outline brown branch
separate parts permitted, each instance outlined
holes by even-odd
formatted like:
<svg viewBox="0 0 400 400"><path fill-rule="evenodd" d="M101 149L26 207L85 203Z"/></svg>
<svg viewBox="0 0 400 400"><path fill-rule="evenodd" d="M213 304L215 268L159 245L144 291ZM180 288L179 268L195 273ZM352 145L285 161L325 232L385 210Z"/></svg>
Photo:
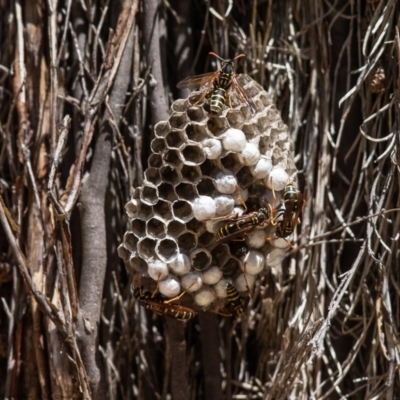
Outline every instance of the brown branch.
<svg viewBox="0 0 400 400"><path fill-rule="evenodd" d="M2 197L0 195L0 221L12 250L17 263L18 268L31 294L37 303L41 311L50 318L64 339L65 340L70 343L71 350L73 354L73 358L77 361L78 375L83 393L89 398L89 393L86 383L85 372L81 365L79 353L76 342L70 332L65 325L64 321L59 317L59 311L55 305L51 303L49 299L40 291L37 288L33 281L27 266L25 257L20 248L12 232L10 224L6 215L10 215L8 211L4 206Z"/></svg>
<svg viewBox="0 0 400 400"><path fill-rule="evenodd" d="M98 323L100 318L104 280L107 264L107 251L105 211L105 196L108 183L113 133L112 124L108 123L108 119L120 120L121 112L121 106L125 99L129 81L128 77L131 69L133 46L133 32L132 28L133 18L130 18L126 33L130 33L128 42L123 53L118 54L122 57L114 61L119 67L111 93L109 102L113 115L109 113L107 109L102 120L102 128L96 142L90 175L81 190L82 254L82 267L79 288L80 315L78 317L78 328L82 351L82 358L89 376L92 391L94 398L105 398L107 392L104 382L101 378L103 374L99 358L98 345ZM137 10L137 0L135 4Z"/></svg>
<svg viewBox="0 0 400 400"><path fill-rule="evenodd" d="M376 218L376 217L385 215L386 214L394 212L399 212L400 208L394 208L387 210L383 210L377 213L365 216L358 219L349 223L345 223L341 226L340 227L328 232L311 237L310 240L314 240L323 238L341 232L347 228L361 223L370 219ZM305 244L300 247L307 247L307 244Z"/></svg>
<svg viewBox="0 0 400 400"><path fill-rule="evenodd" d="M168 9L172 12L172 10L177 9L176 16L177 22L174 21L170 24L172 25L171 42L174 44L173 51L174 60L177 60L174 71L175 75L174 85L175 85L180 81L188 76L193 75L193 71L191 71L192 53L193 44L192 41L192 33L190 28L190 21L192 17L192 8L190 2L182 2L178 0L172 0L170 5L168 5ZM179 97L183 98L187 97L189 93L189 89L179 89ZM200 51L201 46L197 47Z"/></svg>
<svg viewBox="0 0 400 400"><path fill-rule="evenodd" d="M18 157L20 162L23 163L23 158L21 146L25 141L26 136L30 126L28 116L27 96L26 89L26 78L27 74L25 66L25 59L24 48L25 44L24 40L21 2L18 0L15 4L15 16L17 24L17 45L15 48L15 65L14 94L16 101L16 107L19 119L18 138L17 145L18 143Z"/></svg>
<svg viewBox="0 0 400 400"><path fill-rule="evenodd" d="M171 392L173 400L187 400L189 397L189 390L187 378L187 357L186 359L187 346L185 338L185 325L180 321L175 320L171 318L165 318L166 332L166 362L170 367L166 368L166 378L170 377Z"/></svg>
<svg viewBox="0 0 400 400"><path fill-rule="evenodd" d="M167 120L169 116L168 107L168 101L165 92L165 86L163 76L165 62L162 58L160 47L160 43L161 39L159 35L160 25L160 13L158 0L147 0L144 4L145 17L144 26L144 37L146 48L146 54L147 64L152 66L152 75L154 79L154 85L151 89L150 96L151 122L153 126L158 122L162 120Z"/></svg>
<svg viewBox="0 0 400 400"><path fill-rule="evenodd" d="M27 267L25 257L20 248L12 232L11 227L6 215L11 215L5 208L2 197L0 195L0 221L2 225L8 241L10 245L17 263L17 265L22 276L30 291L38 303L41 309L53 322L62 334L66 337L66 333L64 323L57 314L53 311L54 305L50 304L49 300L37 288L32 279Z"/></svg>
<svg viewBox="0 0 400 400"><path fill-rule="evenodd" d="M64 215L65 212L62 206L58 200L58 196L56 194L54 186L55 186L55 176L59 165L61 161L62 152L66 144L67 136L70 131L71 123L71 119L69 116L65 116L59 128L59 133L56 147L53 153L53 160L50 171L48 181L47 189L50 197L49 198L52 202L55 208L59 215Z"/></svg>
<svg viewBox="0 0 400 400"><path fill-rule="evenodd" d="M201 333L202 355L202 359L204 379L205 398L208 400L218 400L223 399L222 390L222 378L220 368L221 361L219 348L220 344L220 334L218 324L218 317L210 313L201 312L199 315L199 320Z"/></svg>
<svg viewBox="0 0 400 400"><path fill-rule="evenodd" d="M57 118L57 104L58 100L57 96L58 86L58 71L57 48L57 11L56 9L57 1L47 0L48 4L48 33L49 39L50 61L50 102L51 106L50 115L50 136L51 140L50 143L51 153L53 153L56 145L56 139L57 130L56 126Z"/></svg>
<svg viewBox="0 0 400 400"><path fill-rule="evenodd" d="M65 211L69 215L75 204L80 192L83 165L85 161L86 156L92 137L94 128L94 124L98 116L99 108L111 87L114 83L115 76L117 73L120 61L122 57L136 14L138 6L138 0L126 0L118 23L123 25L124 29L117 27L116 35L111 38L108 57L103 66L105 72L101 74L91 94L85 115L82 146L74 166L73 172L70 178L71 182L71 190L66 202Z"/></svg>

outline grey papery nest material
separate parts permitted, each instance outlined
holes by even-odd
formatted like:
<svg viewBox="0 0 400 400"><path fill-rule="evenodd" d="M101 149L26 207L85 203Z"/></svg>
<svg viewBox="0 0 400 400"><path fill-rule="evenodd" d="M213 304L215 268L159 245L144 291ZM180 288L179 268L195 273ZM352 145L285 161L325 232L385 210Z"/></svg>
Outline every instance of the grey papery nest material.
<svg viewBox="0 0 400 400"><path fill-rule="evenodd" d="M275 237L275 227L267 223L251 230L241 243L237 241L217 241L215 236L219 228L229 222L229 216L253 212L271 203L275 209L281 206L281 193L289 180L294 181L296 172L293 159L293 143L279 113L262 87L247 75L239 75L238 80L251 96L256 106L256 111L253 115L247 106L231 92L232 109L227 105L219 114L209 113L209 98L196 105L203 91L192 92L187 99L179 99L172 104L172 114L168 120L159 122L155 127L155 137L151 144L152 153L149 159L143 185L134 190L132 198L125 207L131 223L131 229L125 233L123 242L119 248L119 255L125 262L127 270L134 275L135 286L143 286L145 290L154 290L159 280L159 292L167 298L172 298L187 290L187 294L180 301L196 310L206 309L217 311L225 303L227 282L232 282L237 289L244 294L252 287L258 274L262 274L266 269L280 264L285 254L287 241ZM239 251L244 245L247 251ZM244 211L243 202L249 209Z"/></svg>

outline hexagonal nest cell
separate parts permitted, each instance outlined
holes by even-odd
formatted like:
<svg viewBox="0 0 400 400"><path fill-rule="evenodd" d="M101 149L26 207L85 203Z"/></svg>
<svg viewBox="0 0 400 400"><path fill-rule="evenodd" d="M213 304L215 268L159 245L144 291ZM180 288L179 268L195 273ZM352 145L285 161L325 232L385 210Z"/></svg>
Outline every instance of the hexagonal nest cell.
<svg viewBox="0 0 400 400"><path fill-rule="evenodd" d="M237 79L253 99L256 111L252 113L247 105L238 98L234 89L230 90L233 109L226 104L219 113L210 113L210 95L200 101L204 89L191 93L188 99L180 99L173 103L170 119L157 124L143 186L135 189L132 198L125 206L131 227L117 251L130 273L134 274L133 285L143 287L144 291L160 290L160 296L171 299L185 291L184 295L169 304L186 304L196 311L207 310L217 311L226 304L226 285L231 282L243 296L248 295L257 276L281 260L286 250L282 244L282 239L276 240L275 225L284 212L277 212L276 219L267 219L261 210L283 210L282 193L287 183L295 181L296 171L293 158L293 145L287 127L262 87L247 75L238 75Z"/></svg>

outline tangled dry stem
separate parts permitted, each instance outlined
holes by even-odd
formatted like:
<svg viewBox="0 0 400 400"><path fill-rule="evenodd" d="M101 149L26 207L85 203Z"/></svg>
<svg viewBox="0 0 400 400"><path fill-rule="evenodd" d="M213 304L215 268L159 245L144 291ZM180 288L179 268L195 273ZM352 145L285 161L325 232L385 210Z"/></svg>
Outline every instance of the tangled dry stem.
<svg viewBox="0 0 400 400"><path fill-rule="evenodd" d="M399 235L400 226L399 133L400 41L398 31L400 11L396 0L379 0L329 3L318 0L276 2L268 1L195 0L191 9L179 7L179 1L150 1L158 26L163 55L148 58L140 23L143 14L138 1L124 1L121 10L106 1L88 9L85 2L66 2L66 6L49 1L37 6L1 3L3 24L1 30L0 83L3 98L0 114L0 217L0 271L2 299L0 330L0 354L9 367L1 369L1 394L9 398L26 389L41 397L57 394L74 398L94 396L107 389L109 398L165 398L170 391L176 400L191 398L280 399L393 398L400 392L398 327L400 318ZM270 269L259 281L241 322L212 316L187 324L185 334L140 308L130 297L129 280L115 252L126 228L122 209L129 197L129 186L140 184L151 133L149 123L158 121L156 101L169 99L183 71L173 73L176 62L168 54L191 54L198 74L210 70L207 52L212 50L224 57L246 53L239 66L267 89L292 134L296 149L296 161L307 202L293 248L281 268ZM96 192L102 185L82 180L91 170L95 148L102 141L97 132L108 133L111 143L106 163L99 163L107 180L107 191ZM78 217L82 185L86 184L94 190L87 192L99 209L104 209L104 222ZM125 72L129 89L113 88L124 51L131 52L132 72ZM191 40L180 40L178 49L170 39L171 25L189 21L192 11L192 30L175 30L174 35L192 34ZM112 91L128 90L124 108ZM153 90L162 73L165 80L161 93ZM39 377L33 384L26 376L35 369ZM180 390L177 377L187 378L188 386ZM177 350L177 369L172 370L170 362ZM134 33L133 46L126 46L131 28ZM97 245L106 250L106 260L96 252ZM82 348L82 336L93 335L85 343L89 348ZM83 302L83 296L94 296L95 302ZM102 240L91 247L93 236ZM157 92L150 108L147 100ZM222 364L221 380L215 376ZM164 52L166 42L174 51ZM187 63L180 63L184 71L188 73ZM185 366L183 336L187 350ZM94 225L103 232L91 231Z"/></svg>

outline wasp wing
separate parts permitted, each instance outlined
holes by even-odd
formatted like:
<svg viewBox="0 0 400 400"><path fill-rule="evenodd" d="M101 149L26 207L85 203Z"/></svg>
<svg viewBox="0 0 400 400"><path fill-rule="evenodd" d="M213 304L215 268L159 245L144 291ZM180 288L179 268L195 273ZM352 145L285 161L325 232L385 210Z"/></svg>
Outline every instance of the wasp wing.
<svg viewBox="0 0 400 400"><path fill-rule="evenodd" d="M231 79L231 82L233 87L236 91L238 96L242 101L246 103L252 113L256 113L256 107L254 102L247 91L239 84L235 75L233 75Z"/></svg>
<svg viewBox="0 0 400 400"><path fill-rule="evenodd" d="M305 205L305 202L303 194L299 191L297 193L297 208L295 212L294 223L294 227L298 224L300 224L301 223L300 218L300 216L302 212Z"/></svg>
<svg viewBox="0 0 400 400"><path fill-rule="evenodd" d="M157 304L156 305L153 301L150 309L160 315L164 315L168 317L176 319L181 321L185 321L192 318L196 315L196 312L190 308L178 305L161 303Z"/></svg>
<svg viewBox="0 0 400 400"><path fill-rule="evenodd" d="M207 73L199 75L188 77L180 81L176 86L180 89L184 89L186 88L191 89L195 89L205 84L213 84L215 80L218 76L220 71L218 70L216 71Z"/></svg>

